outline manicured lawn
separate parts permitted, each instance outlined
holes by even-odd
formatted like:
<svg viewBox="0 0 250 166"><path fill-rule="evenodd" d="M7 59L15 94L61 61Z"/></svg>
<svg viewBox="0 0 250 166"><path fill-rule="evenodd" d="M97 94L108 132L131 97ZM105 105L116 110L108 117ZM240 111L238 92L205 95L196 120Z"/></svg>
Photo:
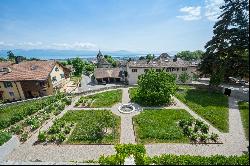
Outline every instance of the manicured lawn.
<svg viewBox="0 0 250 166"><path fill-rule="evenodd" d="M246 137L249 141L249 102L241 102L243 101L239 102L238 103L241 115L241 118L245 132Z"/></svg>
<svg viewBox="0 0 250 166"><path fill-rule="evenodd" d="M182 119L189 119L193 117L190 114L184 110L180 109L163 109L161 110L145 110L138 115L134 117L133 118L133 122L135 126L136 138L138 143L145 143L143 144L150 143L172 142L189 142L189 139L183 133L181 129L178 125L178 121Z"/></svg>
<svg viewBox="0 0 250 166"><path fill-rule="evenodd" d="M129 95L132 102L136 102L135 97L137 92L137 88L129 88Z"/></svg>
<svg viewBox="0 0 250 166"><path fill-rule="evenodd" d="M186 88L182 90L178 90L176 94L176 97L184 103L188 105L190 109L191 109L205 119L210 122L213 126L217 128L221 131L224 132L228 132L229 128L228 120L229 116L228 111L228 97L219 92L211 92L207 90L203 89L194 89Z"/></svg>
<svg viewBox="0 0 250 166"><path fill-rule="evenodd" d="M78 111L70 111L65 114L59 121L65 121L68 123L72 123L76 124L74 129L70 135L66 143L71 144L110 144L119 143L120 121L120 117L117 116L106 110L91 110L85 111L82 110Z"/></svg>
<svg viewBox="0 0 250 166"><path fill-rule="evenodd" d="M77 103L76 102L76 106L78 102L79 104L80 105L84 105L88 107L96 108L105 107L110 107L114 105L116 103L121 102L122 98L122 90L118 89L120 90L114 90L100 93L93 95L85 96L81 97Z"/></svg>

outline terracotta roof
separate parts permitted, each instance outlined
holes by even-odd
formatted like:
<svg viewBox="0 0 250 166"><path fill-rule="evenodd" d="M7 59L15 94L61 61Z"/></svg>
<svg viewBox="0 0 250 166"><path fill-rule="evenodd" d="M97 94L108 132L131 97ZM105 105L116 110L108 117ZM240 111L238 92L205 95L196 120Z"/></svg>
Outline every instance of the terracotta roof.
<svg viewBox="0 0 250 166"><path fill-rule="evenodd" d="M158 60L147 62L147 60L132 61L128 62L128 67L133 68L133 67L136 68L149 68L156 67L154 68L161 67L187 67L191 66L191 63L190 62L179 59L178 60L174 62L173 59L168 59L164 60Z"/></svg>
<svg viewBox="0 0 250 166"><path fill-rule="evenodd" d="M5 68L11 65L13 62L7 61L2 61L4 62L0 62L0 68Z"/></svg>
<svg viewBox="0 0 250 166"><path fill-rule="evenodd" d="M96 78L109 78L107 77L112 78L110 77L115 78L120 78L121 76L121 72L119 68L96 68L94 72L95 79Z"/></svg>
<svg viewBox="0 0 250 166"><path fill-rule="evenodd" d="M1 72L0 77L0 81L13 81L32 80L46 80L50 73L54 67L56 63L55 61L24 61L17 64L13 64L9 66L8 67L12 70L9 72Z"/></svg>

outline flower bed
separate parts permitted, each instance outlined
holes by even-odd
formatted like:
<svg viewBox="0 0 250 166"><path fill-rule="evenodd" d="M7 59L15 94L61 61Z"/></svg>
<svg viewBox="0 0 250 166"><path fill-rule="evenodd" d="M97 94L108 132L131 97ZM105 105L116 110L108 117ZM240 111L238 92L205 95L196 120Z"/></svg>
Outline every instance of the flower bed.
<svg viewBox="0 0 250 166"><path fill-rule="evenodd" d="M109 111L105 110L91 110L83 111L85 110L79 111L70 111L66 113L63 117L55 121L53 125L46 131L42 133L46 137L37 141L41 142L52 143L76 144L111 144L119 142L119 135L120 119L118 116L114 115ZM63 138L60 141L60 137Z"/></svg>

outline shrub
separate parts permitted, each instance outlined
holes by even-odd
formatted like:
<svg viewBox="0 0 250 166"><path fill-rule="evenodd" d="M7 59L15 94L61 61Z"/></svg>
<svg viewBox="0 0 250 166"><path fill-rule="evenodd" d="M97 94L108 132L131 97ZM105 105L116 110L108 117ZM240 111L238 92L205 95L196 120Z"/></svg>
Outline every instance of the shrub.
<svg viewBox="0 0 250 166"><path fill-rule="evenodd" d="M11 133L16 134L18 135L22 133L22 131L23 131L21 126L19 125L14 125L16 126L11 126L9 130Z"/></svg>
<svg viewBox="0 0 250 166"><path fill-rule="evenodd" d="M52 142L56 141L57 138L55 134L51 134L53 135L48 135L48 141Z"/></svg>
<svg viewBox="0 0 250 166"><path fill-rule="evenodd" d="M56 136L58 137L58 141L61 142L63 142L66 138L65 134L61 132Z"/></svg>
<svg viewBox="0 0 250 166"><path fill-rule="evenodd" d="M11 134L5 131L1 130L0 131L0 146L4 144L6 142L11 138Z"/></svg>
<svg viewBox="0 0 250 166"><path fill-rule="evenodd" d="M150 106L157 106L167 104L169 104L171 100L171 96L174 95L177 87L176 86L175 79L173 75L169 73L161 71L157 72L153 70L150 70L144 74L140 75L138 82L138 89L135 98L136 102L141 103L139 104Z"/></svg>
<svg viewBox="0 0 250 166"><path fill-rule="evenodd" d="M178 78L180 82L185 83L189 80L190 76L185 72L182 72L179 76L179 78Z"/></svg>
<svg viewBox="0 0 250 166"><path fill-rule="evenodd" d="M46 132L44 131L40 131L39 130L38 141L43 142L47 141L46 140Z"/></svg>
<svg viewBox="0 0 250 166"><path fill-rule="evenodd" d="M22 133L20 138L21 142L25 142L27 140L28 136L28 132L24 132Z"/></svg>
<svg viewBox="0 0 250 166"><path fill-rule="evenodd" d="M207 134L201 134L199 135L200 139L201 142L206 142L208 139L209 138Z"/></svg>
<svg viewBox="0 0 250 166"><path fill-rule="evenodd" d="M204 124L202 124L200 130L201 132L206 134L207 132L208 134L209 126L208 125Z"/></svg>
<svg viewBox="0 0 250 166"><path fill-rule="evenodd" d="M217 142L219 137L218 134L213 133L210 135L210 139L215 142Z"/></svg>

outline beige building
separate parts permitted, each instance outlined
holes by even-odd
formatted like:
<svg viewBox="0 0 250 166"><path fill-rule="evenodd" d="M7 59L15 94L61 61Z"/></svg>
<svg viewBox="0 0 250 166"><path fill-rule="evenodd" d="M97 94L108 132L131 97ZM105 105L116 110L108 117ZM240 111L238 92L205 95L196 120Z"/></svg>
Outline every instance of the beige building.
<svg viewBox="0 0 250 166"><path fill-rule="evenodd" d="M26 61L20 62L16 61L15 63L7 62L0 62L0 100L12 101L49 95L53 94L56 89L59 89L65 85L69 80L68 76L70 71L58 63L54 61Z"/></svg>
<svg viewBox="0 0 250 166"><path fill-rule="evenodd" d="M141 74L143 74L149 70L150 69L154 69L157 71L163 70L164 71L169 72L176 75L177 80L176 78L177 83L180 83L179 77L182 73L186 72L189 76L189 78L186 83L190 83L192 81L193 75L197 73L196 72L197 64L186 61L183 60L175 57L176 58L171 58L167 56L164 53L154 60L150 61L145 60L133 61L128 62L127 67L127 71L128 75L127 79L129 85L137 84L138 78Z"/></svg>

